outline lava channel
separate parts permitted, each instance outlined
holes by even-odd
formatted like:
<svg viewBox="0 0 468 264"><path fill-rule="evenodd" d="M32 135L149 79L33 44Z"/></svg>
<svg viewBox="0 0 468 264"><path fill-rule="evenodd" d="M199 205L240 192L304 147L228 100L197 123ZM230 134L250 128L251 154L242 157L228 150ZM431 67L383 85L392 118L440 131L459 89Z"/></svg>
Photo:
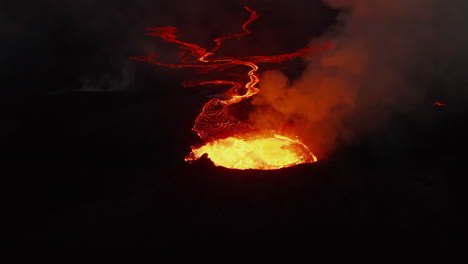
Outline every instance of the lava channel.
<svg viewBox="0 0 468 264"><path fill-rule="evenodd" d="M307 146L298 139L294 139L274 133L263 133L254 131L263 131L235 117L229 112L229 107L255 95L261 90L255 86L261 81L259 72L259 63L273 63L277 64L310 54L314 51L321 51L330 47L331 43L325 43L321 46L308 46L292 53L270 56L229 57L231 56L216 57L215 52L221 48L223 41L234 38L239 38L251 34L248 25L259 17L258 12L248 7L244 7L250 14L249 18L242 26L243 33L229 35L215 39L215 47L210 50L191 43L179 40L176 27L168 27L148 28L148 36L157 36L168 42L176 44L182 49L182 62L178 64L171 64L158 61L156 53L152 52L147 56L134 57L131 59L174 68L195 68L204 73L215 70L220 71L225 71L230 68L242 66L247 68L245 76L248 81L244 83L240 82L224 80L215 80L200 82L194 82L186 81L185 83L195 83L200 86L207 85L227 85L231 87L226 93L227 99L213 98L206 103L192 128L206 144L200 147L192 147L192 152L184 159L190 162L199 159L205 152L215 165L233 169L249 169L270 170L283 168L305 163L312 163L318 160Z"/></svg>

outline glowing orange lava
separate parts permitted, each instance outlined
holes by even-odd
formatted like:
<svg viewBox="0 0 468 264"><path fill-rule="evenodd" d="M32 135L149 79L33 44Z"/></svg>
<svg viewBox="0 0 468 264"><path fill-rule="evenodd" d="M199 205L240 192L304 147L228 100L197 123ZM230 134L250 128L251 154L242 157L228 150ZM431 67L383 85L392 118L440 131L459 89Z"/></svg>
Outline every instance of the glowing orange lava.
<svg viewBox="0 0 468 264"><path fill-rule="evenodd" d="M312 163L318 160L308 148L308 147L299 141L275 134L271 136L257 136L252 138L230 137L212 141L201 147L197 148L193 148L192 153L186 157L186 161L193 161L198 159L206 153L216 166L220 166L233 169L238 169L243 170L248 169L271 170L289 167L300 164L307 163Z"/></svg>
<svg viewBox="0 0 468 264"><path fill-rule="evenodd" d="M220 71L237 66L244 66L248 68L246 75L248 81L244 83L234 81L220 80L193 82L186 82L186 86L199 85L227 85L231 87L226 93L228 99L224 100L217 98L213 98L206 103L196 120L193 129L205 142L204 146L193 148L186 161L198 160L205 152L216 165L236 169L258 169L267 170L293 166L299 164L316 162L316 158L304 144L297 139L293 139L275 134L267 136L247 123L238 119L230 113L229 107L257 94L260 90L255 86L260 82L259 63L282 63L302 56L313 51L320 51L329 47L329 42L320 47L306 47L291 53L273 56L227 57L214 57L216 51L221 48L223 40L242 37L251 34L248 25L259 17L256 11L248 7L244 7L250 14L249 18L242 26L243 32L214 39L215 47L209 51L197 45L179 40L176 27L168 27L150 28L147 35L160 37L166 41L177 44L184 50L182 64L170 64L161 62L156 59L157 53L151 53L147 56L136 57L132 59L175 68L199 68L207 72L211 70L216 70Z"/></svg>

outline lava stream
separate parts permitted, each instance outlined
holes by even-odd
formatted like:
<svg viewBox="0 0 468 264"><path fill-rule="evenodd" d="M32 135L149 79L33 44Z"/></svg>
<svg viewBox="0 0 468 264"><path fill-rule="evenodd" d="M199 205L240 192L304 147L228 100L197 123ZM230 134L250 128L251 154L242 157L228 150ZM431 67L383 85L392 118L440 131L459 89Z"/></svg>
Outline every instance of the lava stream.
<svg viewBox="0 0 468 264"><path fill-rule="evenodd" d="M159 61L156 53L151 53L147 56L135 57L133 59L167 67L178 68L202 68L207 71L214 70L223 70L240 65L250 68L246 75L249 81L243 85L238 82L219 80L200 82L199 85L215 84L220 85L230 85L230 89L226 93L229 99L223 100L215 98L208 101L195 121L193 130L206 142L204 146L192 148L192 153L186 157L186 161L192 161L198 159L205 153L218 166L236 169L259 169L266 170L282 168L304 163L311 163L318 160L303 143L297 139L292 139L277 133L272 134L255 128L231 115L228 107L257 94L260 90L255 86L261 81L258 72L259 68L257 64L262 63L282 63L302 56L311 51L319 51L327 48L331 45L327 43L320 47L306 47L292 53L273 56L227 57L214 57L216 51L221 48L223 40L242 37L251 34L248 25L259 17L256 11L248 7L244 7L250 14L249 18L242 26L243 32L214 39L215 47L209 51L197 45L179 40L176 27L169 27L147 28L150 32L146 35L159 37L167 41L177 44L185 51L181 64L170 64Z"/></svg>

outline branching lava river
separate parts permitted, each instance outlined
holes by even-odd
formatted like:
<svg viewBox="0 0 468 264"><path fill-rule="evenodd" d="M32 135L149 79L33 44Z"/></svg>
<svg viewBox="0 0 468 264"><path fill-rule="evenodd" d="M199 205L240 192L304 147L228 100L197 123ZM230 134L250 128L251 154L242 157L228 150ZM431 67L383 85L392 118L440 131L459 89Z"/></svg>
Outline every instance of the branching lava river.
<svg viewBox="0 0 468 264"><path fill-rule="evenodd" d="M313 51L319 51L327 48L331 45L325 42L322 46L314 47L309 46L292 53L272 56L226 57L215 57L215 52L220 49L224 40L243 37L252 33L247 26L259 17L256 11L248 7L244 7L250 14L249 18L242 26L243 32L214 39L215 47L209 51L197 45L179 40L176 27L167 27L149 28L147 35L159 37L168 42L178 44L183 51L182 64L170 64L159 61L156 53L151 53L147 56L132 57L136 60L174 68L199 68L207 72L211 70L224 70L238 66L245 66L248 70L245 76L250 80L245 83L223 80L217 80L202 82L186 82L186 86L197 85L229 85L230 89L226 93L227 99L213 98L206 103L200 114L196 119L193 129L206 143L202 146L192 147L192 152L184 159L190 162L198 159L206 153L215 165L233 169L249 169L270 170L283 168L305 163L312 163L318 160L307 146L297 138L291 138L274 131L256 128L232 115L229 111L229 107L255 95L260 91L256 86L260 81L260 76L258 72L260 63L283 63L302 56Z"/></svg>

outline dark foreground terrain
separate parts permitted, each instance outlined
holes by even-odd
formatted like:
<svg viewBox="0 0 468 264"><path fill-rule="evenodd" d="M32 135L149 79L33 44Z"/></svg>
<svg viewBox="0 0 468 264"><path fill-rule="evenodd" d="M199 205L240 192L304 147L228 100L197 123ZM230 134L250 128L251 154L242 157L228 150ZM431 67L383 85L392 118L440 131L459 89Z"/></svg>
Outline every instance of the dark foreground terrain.
<svg viewBox="0 0 468 264"><path fill-rule="evenodd" d="M398 254L437 255L462 252L466 245L465 207L466 161L464 153L467 146L465 115L445 109L432 108L435 122L430 127L414 127L404 121L395 121L408 135L405 147L391 146L381 149L368 142L343 147L332 156L317 163L274 171L237 171L214 167L207 158L191 165L183 162L183 158L196 138L189 129L200 105L183 96L178 102L189 112L162 111L154 104L166 100L163 94L146 95L101 93L74 93L31 99L27 101L4 103L14 112L9 112L4 131L8 136L2 147L2 190L6 204L2 214L8 230L8 248L27 254L60 254L75 250L86 254L116 248L123 253L145 250L152 252L166 248L213 246L218 249L234 249L226 246L227 241L236 241L237 245L269 248L273 255L286 248L311 254L324 248L335 250L351 249L355 252L386 252L391 255ZM389 136L382 132L373 136L383 141Z"/></svg>

